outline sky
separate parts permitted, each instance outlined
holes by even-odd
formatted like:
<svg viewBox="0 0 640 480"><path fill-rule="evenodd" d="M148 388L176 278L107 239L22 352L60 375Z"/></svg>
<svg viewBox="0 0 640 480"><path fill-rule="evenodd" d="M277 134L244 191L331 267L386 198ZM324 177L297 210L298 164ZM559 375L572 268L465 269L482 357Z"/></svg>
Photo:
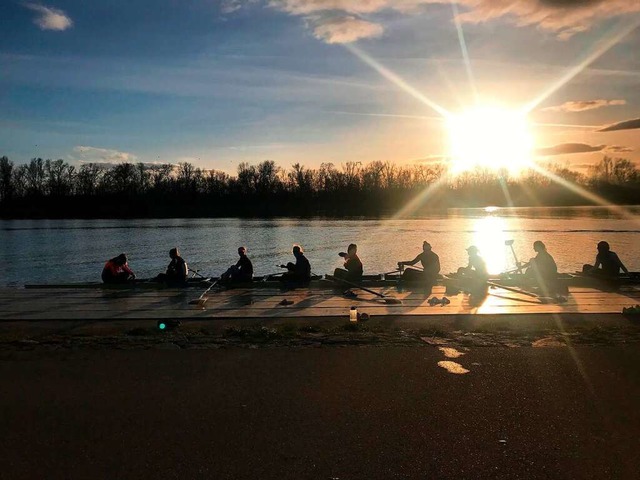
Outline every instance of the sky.
<svg viewBox="0 0 640 480"><path fill-rule="evenodd" d="M285 167L298 162L313 168L323 163L390 161L403 165L437 162L449 152L446 116L487 103L527 112L540 160L552 160L577 169L598 161L605 155L640 160L640 2L625 0L248 0L112 0L105 2L54 0L44 3L6 0L0 3L0 152L19 164L34 157L61 158L71 162L190 162L204 168L234 172L239 163L272 160ZM502 128L479 118L483 128Z"/></svg>

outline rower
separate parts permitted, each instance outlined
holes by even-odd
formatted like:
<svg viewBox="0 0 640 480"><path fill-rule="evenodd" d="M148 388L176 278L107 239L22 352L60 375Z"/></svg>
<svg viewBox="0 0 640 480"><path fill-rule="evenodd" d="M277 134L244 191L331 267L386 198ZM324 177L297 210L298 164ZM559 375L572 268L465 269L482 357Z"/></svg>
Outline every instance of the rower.
<svg viewBox="0 0 640 480"><path fill-rule="evenodd" d="M128 265L128 260L126 254L123 253L109 260L105 264L101 276L104 283L107 284L120 284L135 280L135 275Z"/></svg>
<svg viewBox="0 0 640 480"><path fill-rule="evenodd" d="M280 265L281 268L286 268L287 272L282 276L281 281L284 282L298 284L308 284L311 279L311 268L310 263L304 254L303 248L298 245L294 245L292 251L293 254L296 260L295 264L290 262L286 265Z"/></svg>
<svg viewBox="0 0 640 480"><path fill-rule="evenodd" d="M350 244L347 249L347 253L341 252L340 251L339 256L345 259L343 269L337 268L334 272L334 278L340 279L358 283L362 280L363 272L363 265L357 254L357 244Z"/></svg>
<svg viewBox="0 0 640 480"><path fill-rule="evenodd" d="M432 246L428 241L423 241L423 251L410 261L404 261L398 262L398 267L401 271L404 270L401 277L403 282L412 283L422 283L430 289L436 284L440 270L440 262L439 257L436 253L432 251ZM422 266L422 271L415 268L404 269L404 266L415 266L419 261Z"/></svg>
<svg viewBox="0 0 640 480"><path fill-rule="evenodd" d="M171 261L167 268L166 273L160 274L156 277L156 281L168 283L168 285L183 286L187 284L188 271L188 267L186 262L180 255L178 248L172 248L169 253Z"/></svg>
<svg viewBox="0 0 640 480"><path fill-rule="evenodd" d="M221 282L237 283L248 282L252 282L253 278L253 266L251 261L248 257L246 247L243 246L238 248L239 259L237 263L229 268L221 277Z"/></svg>
<svg viewBox="0 0 640 480"><path fill-rule="evenodd" d="M479 249L475 246L471 246L466 249L469 257L468 266L459 268L458 273L463 281L466 290L477 300L483 299L487 294L488 290L488 286L487 282L489 277L485 261L482 258L479 253Z"/></svg>
<svg viewBox="0 0 640 480"><path fill-rule="evenodd" d="M556 263L554 259L548 252L545 245L542 241L538 240L533 243L533 248L537 255L528 262L525 276L533 279L539 286L547 297L558 293L558 272Z"/></svg>
<svg viewBox="0 0 640 480"><path fill-rule="evenodd" d="M610 250L610 246L608 242L602 241L597 244L598 253L594 265L584 265L583 272L592 275L613 279L619 277L621 269L627 276L629 272L616 253Z"/></svg>

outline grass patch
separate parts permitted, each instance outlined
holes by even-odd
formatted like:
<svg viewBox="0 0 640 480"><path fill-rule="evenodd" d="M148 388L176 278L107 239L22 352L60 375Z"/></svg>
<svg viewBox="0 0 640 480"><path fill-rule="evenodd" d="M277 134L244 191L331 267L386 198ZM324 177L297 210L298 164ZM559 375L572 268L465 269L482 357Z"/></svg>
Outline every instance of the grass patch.
<svg viewBox="0 0 640 480"><path fill-rule="evenodd" d="M315 325L307 325L299 328L299 331L303 333L322 333L323 330L319 326Z"/></svg>
<svg viewBox="0 0 640 480"><path fill-rule="evenodd" d="M287 323L280 325L278 328L278 333L283 336L288 337L293 337L297 334L298 330L297 326L295 324L291 323Z"/></svg>
<svg viewBox="0 0 640 480"><path fill-rule="evenodd" d="M426 328L422 328L418 330L419 335L425 337L446 338L448 337L448 333L436 327L428 327Z"/></svg>

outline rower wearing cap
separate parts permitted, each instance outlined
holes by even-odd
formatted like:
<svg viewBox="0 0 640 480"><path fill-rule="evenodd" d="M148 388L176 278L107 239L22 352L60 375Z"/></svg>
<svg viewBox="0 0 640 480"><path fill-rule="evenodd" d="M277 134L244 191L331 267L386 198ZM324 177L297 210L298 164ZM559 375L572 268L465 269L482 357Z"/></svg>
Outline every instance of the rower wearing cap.
<svg viewBox="0 0 640 480"><path fill-rule="evenodd" d="M415 268L411 268L405 269L402 275L402 281L409 283L423 283L432 287L437 281L440 270L440 262L439 257L436 253L432 251L432 246L428 241L423 241L423 251L412 260L398 262L398 267L401 271L404 266L413 266L420 262L422 266L423 270L421 271Z"/></svg>
<svg viewBox="0 0 640 480"><path fill-rule="evenodd" d="M480 256L478 247L474 246L471 246L466 249L469 257L469 262L467 267L461 267L458 271L462 278L466 288L476 300L482 299L487 295L488 287L487 282L489 277L487 268L484 259Z"/></svg>

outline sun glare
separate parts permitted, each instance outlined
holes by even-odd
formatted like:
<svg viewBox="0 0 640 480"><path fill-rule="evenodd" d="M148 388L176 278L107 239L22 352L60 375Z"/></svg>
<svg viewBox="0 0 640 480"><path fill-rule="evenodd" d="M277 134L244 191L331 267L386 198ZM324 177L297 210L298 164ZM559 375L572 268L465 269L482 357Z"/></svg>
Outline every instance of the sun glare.
<svg viewBox="0 0 640 480"><path fill-rule="evenodd" d="M517 175L530 166L532 160L533 138L527 116L520 111L508 109L496 106L477 107L457 115L453 114L448 117L449 149L452 173L457 174L479 167L495 170L507 169L511 175Z"/></svg>

